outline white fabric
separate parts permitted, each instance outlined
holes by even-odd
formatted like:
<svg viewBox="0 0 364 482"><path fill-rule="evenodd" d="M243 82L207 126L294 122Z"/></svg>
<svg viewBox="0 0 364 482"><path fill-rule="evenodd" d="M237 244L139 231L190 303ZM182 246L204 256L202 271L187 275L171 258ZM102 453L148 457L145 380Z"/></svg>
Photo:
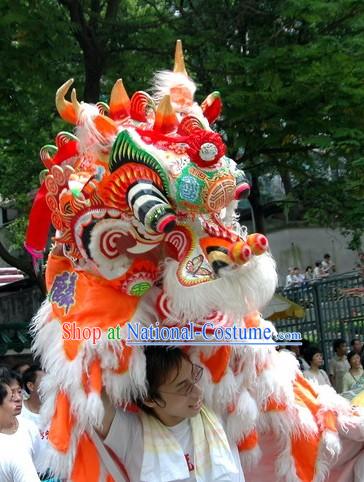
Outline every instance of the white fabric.
<svg viewBox="0 0 364 482"><path fill-rule="evenodd" d="M109 447L113 450L125 467L127 471L131 482L143 482L141 478L141 474L143 459L143 428L141 420L137 414L125 412L118 410L115 416L109 432L104 442ZM171 479L171 482L196 482L194 452L192 430L190 420L185 420L173 427L166 427L173 435L179 445L185 464L189 471L189 477L182 479ZM244 482L244 477L236 445L229 441L231 453L238 472L227 479L216 479L220 482ZM176 460L175 463L180 462Z"/></svg>
<svg viewBox="0 0 364 482"><path fill-rule="evenodd" d="M37 454L37 428L25 420L18 419L19 425L17 431L13 434L6 434L0 433L0 482L38 482L39 480L33 461Z"/></svg>
<svg viewBox="0 0 364 482"><path fill-rule="evenodd" d="M96 447L98 450L101 459L108 473L113 477L114 481L119 482L127 482L124 476L121 472L119 468L108 452L101 439L97 432L92 429L89 434Z"/></svg>

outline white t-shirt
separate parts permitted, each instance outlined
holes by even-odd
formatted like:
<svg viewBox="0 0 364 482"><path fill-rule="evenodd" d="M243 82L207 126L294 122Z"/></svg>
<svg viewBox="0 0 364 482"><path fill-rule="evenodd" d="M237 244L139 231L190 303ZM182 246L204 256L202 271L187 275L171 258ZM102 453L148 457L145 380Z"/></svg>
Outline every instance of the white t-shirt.
<svg viewBox="0 0 364 482"><path fill-rule="evenodd" d="M143 459L143 432L142 423L137 414L117 410L108 434L104 442L109 447L113 450L124 466L129 476L130 482L140 482L140 476ZM183 479L184 482L195 482L194 469L194 455L192 431L190 422L187 418L175 426L167 428L171 431L183 450L185 457L191 476L187 479ZM239 473L232 475L230 482L244 482L244 477L239 456L238 450L235 444L229 441L232 454ZM173 482L182 482L179 479Z"/></svg>
<svg viewBox="0 0 364 482"><path fill-rule="evenodd" d="M39 482L39 478L36 471L33 461L37 451L37 429L25 420L18 419L19 425L17 431L13 434L6 434L0 433L0 482Z"/></svg>
<svg viewBox="0 0 364 482"><path fill-rule="evenodd" d="M334 377L334 387L338 393L343 393L343 378L346 372L350 369L350 365L345 355L339 358L335 353L329 365L329 374Z"/></svg>
<svg viewBox="0 0 364 482"><path fill-rule="evenodd" d="M36 437L35 446L37 454L36 455L35 465L39 473L45 472L42 462L44 458L46 452L49 448L48 435L49 431L43 427L40 414L35 413L31 411L23 404L22 410L20 416L19 414L19 419L24 419L37 428L37 432Z"/></svg>

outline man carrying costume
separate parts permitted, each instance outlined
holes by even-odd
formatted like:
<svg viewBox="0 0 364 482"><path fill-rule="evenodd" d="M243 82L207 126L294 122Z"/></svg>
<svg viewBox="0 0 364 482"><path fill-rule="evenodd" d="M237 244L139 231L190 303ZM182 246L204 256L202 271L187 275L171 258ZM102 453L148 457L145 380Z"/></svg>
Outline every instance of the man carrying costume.
<svg viewBox="0 0 364 482"><path fill-rule="evenodd" d="M112 450L127 469L130 482L148 481L152 482L183 481L218 481L244 482L244 478L236 444L228 440L221 421L203 403L203 392L199 384L203 370L201 366L192 364L186 353L177 347L149 346L145 349L146 361L146 376L148 383L148 393L137 402L140 409L138 414L115 409L105 395L105 413L101 433L106 445Z"/></svg>
<svg viewBox="0 0 364 482"><path fill-rule="evenodd" d="M192 322L197 330L209 324L211 335L221 328L232 327L275 330L271 324L262 319L258 312L273 296L277 281L274 261L269 254L267 238L258 233L250 234L238 224L235 212L238 200L250 194L245 175L228 156L222 137L211 128L223 108L218 92L211 93L200 105L194 101L195 85L186 72L181 43L177 42L174 71L157 73L153 95L138 91L130 98L120 78L113 87L109 105L80 103L73 88L70 102L65 97L73 81L67 81L56 93L57 109L64 120L76 126L75 133L58 133L55 146L47 145L40 152L45 168L30 217L26 246L35 259L42 256L51 223L56 230L54 246L48 258L46 280L49 295L33 321L34 349L47 373L43 381L45 401L42 414L50 421L49 440L54 449L49 463L57 475L78 482L122 481L121 461L132 480L158 478L157 467L165 469L163 481L174 481L168 450L176 454L174 465L179 479L186 478L189 464L194 466L196 480L243 480L236 459L236 447L248 481L320 482L326 480L353 481L354 467L360 458L364 433L363 416L330 389L312 386L303 377L293 356L275 351L275 346L222 344L218 346L185 345L179 362L154 385L149 378L152 369L149 349L125 344L128 325L183 327ZM133 433L140 445L143 426L143 453L138 460L127 460L134 454L115 442L114 428L125 423L125 433ZM185 447L175 442L168 427L170 421L182 424L195 449L183 463ZM126 406L137 399L142 406L139 418L118 411L114 418L110 405ZM168 397L178 397L175 382L182 374L184 383L194 396L170 405ZM98 340L62 336L70 323L84 334L99 329ZM120 328L121 340L110 338L110 329ZM182 406L182 419L169 407ZM151 443L155 433L163 451ZM195 398L200 389L204 391L204 406L201 397ZM223 464L216 463L216 454L223 456ZM178 351L165 352L166 361ZM105 445L98 434L107 436ZM111 446L117 458L105 448ZM136 428L127 427L132 420Z"/></svg>

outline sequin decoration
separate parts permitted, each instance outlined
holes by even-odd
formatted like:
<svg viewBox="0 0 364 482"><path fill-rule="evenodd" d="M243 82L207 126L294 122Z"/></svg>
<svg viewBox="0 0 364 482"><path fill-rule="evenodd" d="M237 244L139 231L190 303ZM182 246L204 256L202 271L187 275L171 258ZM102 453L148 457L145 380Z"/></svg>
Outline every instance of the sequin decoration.
<svg viewBox="0 0 364 482"><path fill-rule="evenodd" d="M75 303L75 294L76 282L78 277L77 273L72 273L67 271L56 276L51 290L49 296L50 301L55 304L60 308L64 308L66 315L70 309Z"/></svg>

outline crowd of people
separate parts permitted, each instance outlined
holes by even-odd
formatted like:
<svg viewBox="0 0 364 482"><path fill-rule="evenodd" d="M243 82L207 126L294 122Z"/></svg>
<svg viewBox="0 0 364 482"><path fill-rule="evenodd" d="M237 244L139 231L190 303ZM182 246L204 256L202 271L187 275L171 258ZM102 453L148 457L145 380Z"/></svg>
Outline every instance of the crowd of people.
<svg viewBox="0 0 364 482"><path fill-rule="evenodd" d="M0 482L36 482L40 481L56 482L49 472L42 467L48 449L47 430L43 426L40 415L41 401L39 390L40 383L43 377L44 373L39 365L22 364L12 368L0 365Z"/></svg>
<svg viewBox="0 0 364 482"><path fill-rule="evenodd" d="M336 269L335 265L332 260L330 254L326 253L323 257L322 261L316 261L314 268L311 265L307 266L304 273L302 273L300 267L288 267L288 273L286 277L285 288L290 288L302 285L317 280L325 278L335 273Z"/></svg>
<svg viewBox="0 0 364 482"><path fill-rule="evenodd" d="M324 361L322 350L318 346L312 345L309 341L304 340L301 346L293 346L287 347L294 355L297 359L304 376L308 379L320 385L331 385L339 394L343 394L348 398L352 398L354 391L350 397L350 393L355 387L355 393L364 390L364 345L358 336L350 341L350 351L347 342L342 337L333 341L333 356L330 361L328 367L328 373L323 369Z"/></svg>

